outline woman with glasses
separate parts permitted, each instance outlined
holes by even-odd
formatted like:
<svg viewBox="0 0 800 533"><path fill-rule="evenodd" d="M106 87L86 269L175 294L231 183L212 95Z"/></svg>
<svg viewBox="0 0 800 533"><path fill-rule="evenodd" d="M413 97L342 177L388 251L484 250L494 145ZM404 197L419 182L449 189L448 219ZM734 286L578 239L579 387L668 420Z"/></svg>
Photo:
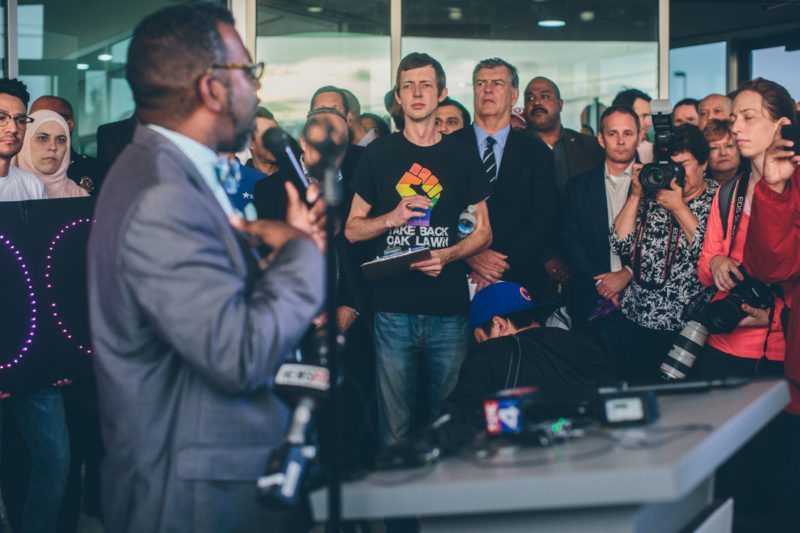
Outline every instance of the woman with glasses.
<svg viewBox="0 0 800 533"><path fill-rule="evenodd" d="M71 142L68 125L59 114L48 110L41 110L30 114L34 121L26 129L22 149L17 157L18 166L22 169L35 175L44 185L47 198L83 197L88 196L87 192L66 176L70 161L69 155Z"/></svg>

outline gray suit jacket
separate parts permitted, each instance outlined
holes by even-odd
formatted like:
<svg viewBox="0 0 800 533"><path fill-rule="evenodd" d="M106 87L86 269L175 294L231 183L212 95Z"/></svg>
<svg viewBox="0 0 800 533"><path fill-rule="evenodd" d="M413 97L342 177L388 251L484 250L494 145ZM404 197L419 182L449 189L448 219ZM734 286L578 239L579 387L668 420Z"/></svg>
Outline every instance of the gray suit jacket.
<svg viewBox="0 0 800 533"><path fill-rule="evenodd" d="M324 260L312 243L302 240L289 241L263 276L230 226L226 216L192 163L172 142L146 127L138 127L132 144L124 150L109 173L97 205L96 218L89 245L89 299L102 427L106 453L102 474L105 526L110 533L274 531L273 515L256 504L254 480L263 473L270 450L284 438L289 411L269 389L276 367L288 356L324 300Z"/></svg>

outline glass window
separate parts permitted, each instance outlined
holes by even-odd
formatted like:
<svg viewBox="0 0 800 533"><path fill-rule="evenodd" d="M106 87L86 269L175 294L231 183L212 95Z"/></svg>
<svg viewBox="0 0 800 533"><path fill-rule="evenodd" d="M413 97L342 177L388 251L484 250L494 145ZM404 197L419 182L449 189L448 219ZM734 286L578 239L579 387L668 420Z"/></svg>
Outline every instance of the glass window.
<svg viewBox="0 0 800 533"><path fill-rule="evenodd" d="M752 78L761 77L777 82L784 86L796 101L800 101L800 71L797 67L800 63L800 51L787 51L783 45L779 47L757 49L753 50L751 58Z"/></svg>
<svg viewBox="0 0 800 533"><path fill-rule="evenodd" d="M257 7L257 32L256 59L267 64L259 95L260 100L275 114L276 118L287 131L297 136L304 125L311 95L318 88L325 85L334 85L348 89L359 98L363 112L374 112L385 116L383 97L390 87L390 36L389 0L333 0L302 2L291 0L259 0Z"/></svg>
<svg viewBox="0 0 800 533"><path fill-rule="evenodd" d="M33 100L45 94L57 95L70 101L76 112L76 130L72 138L77 151L91 154L95 153L95 132L99 125L129 117L135 108L125 76L125 64L131 32L137 23L147 14L174 3L167 0L145 0L134 2L123 0L107 0L103 2L88 0L20 0L18 9L19 27L19 78L27 84Z"/></svg>
<svg viewBox="0 0 800 533"><path fill-rule="evenodd" d="M423 0L403 0L403 54L415 51L429 53L443 64L447 77L449 94L469 109L473 108L472 71L478 60L499 56L519 69L521 94L529 80L536 76L547 76L559 86L564 102L562 120L565 126L581 130L581 114L585 107L597 102L608 105L620 89L635 87L657 96L658 0L605 0L565 2L516 2L505 0L476 4L465 0L448 2L446 7L440 3ZM516 105L522 106L522 96Z"/></svg>
<svg viewBox="0 0 800 533"><path fill-rule="evenodd" d="M673 104L681 99L689 97L699 99L713 93L725 94L727 85L726 81L727 47L725 41L707 44L677 48L670 50L670 97Z"/></svg>

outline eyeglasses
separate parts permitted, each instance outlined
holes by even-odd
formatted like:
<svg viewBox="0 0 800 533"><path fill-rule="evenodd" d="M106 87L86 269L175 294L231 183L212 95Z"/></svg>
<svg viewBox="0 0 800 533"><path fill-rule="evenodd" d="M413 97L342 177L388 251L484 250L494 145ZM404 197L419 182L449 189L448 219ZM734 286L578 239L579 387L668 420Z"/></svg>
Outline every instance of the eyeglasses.
<svg viewBox="0 0 800 533"><path fill-rule="evenodd" d="M22 115L12 116L7 113L0 111L0 127L6 126L9 120L13 120L19 128L24 128L35 120L31 117L26 115Z"/></svg>
<svg viewBox="0 0 800 533"><path fill-rule="evenodd" d="M265 65L262 61L254 64L250 63L246 64L244 63L224 63L212 64L207 70L207 74L209 74L216 69L237 69L242 70L255 82L259 81L264 72Z"/></svg>

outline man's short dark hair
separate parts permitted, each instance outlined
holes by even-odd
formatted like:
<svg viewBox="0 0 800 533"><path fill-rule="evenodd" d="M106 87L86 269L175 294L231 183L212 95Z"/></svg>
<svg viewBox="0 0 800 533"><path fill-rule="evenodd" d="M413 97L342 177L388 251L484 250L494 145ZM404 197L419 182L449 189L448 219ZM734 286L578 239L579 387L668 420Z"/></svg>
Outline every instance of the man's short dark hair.
<svg viewBox="0 0 800 533"><path fill-rule="evenodd" d="M399 64L396 75L395 91L399 94L400 88L400 77L401 73L407 71L427 66L431 66L434 69L438 92L440 95L446 86L446 78L444 70L439 62L428 54L416 52L412 52L404 57Z"/></svg>
<svg viewBox="0 0 800 533"><path fill-rule="evenodd" d="M463 121L465 126L471 124L471 117L469 111L459 102L453 99L448 96L443 101L439 103L437 107L453 106L459 109L462 115Z"/></svg>
<svg viewBox="0 0 800 533"><path fill-rule="evenodd" d="M646 93L637 89L626 89L617 94L612 103L612 106L625 106L633 109L634 104L637 99L642 99L649 103L653 99Z"/></svg>
<svg viewBox="0 0 800 533"><path fill-rule="evenodd" d="M475 83L478 72L482 69L491 69L503 67L507 68L510 74L512 87L517 89L519 86L519 77L517 68L511 64L500 58L487 58L489 59L484 59L478 62L473 71L472 78L473 84Z"/></svg>
<svg viewBox="0 0 800 533"><path fill-rule="evenodd" d="M16 78L2 78L0 81L0 94L7 94L19 98L23 103L27 110L30 99L30 95L25 84Z"/></svg>
<svg viewBox="0 0 800 533"><path fill-rule="evenodd" d="M699 111L699 100L692 98L684 98L675 104L674 109L677 109L678 107L690 105L694 107L696 111L700 112Z"/></svg>
<svg viewBox="0 0 800 533"><path fill-rule="evenodd" d="M673 129L673 133L671 147L671 154L674 155L681 152L690 152L701 165L707 162L710 149L708 144L699 128L692 124L684 124Z"/></svg>
<svg viewBox="0 0 800 533"><path fill-rule="evenodd" d="M343 106L345 116L349 113L350 109L347 98L344 92L339 88L334 86L328 85L329 86L324 86L317 89L312 96L309 106L310 111L314 106L314 102L317 96L323 93L333 93L338 94L341 98Z"/></svg>
<svg viewBox="0 0 800 533"><path fill-rule="evenodd" d="M640 130L641 126L638 115L633 111L631 107L619 105L612 105L603 112L598 123L598 132L603 134L605 120L612 115L618 113L627 115L633 118L636 125L637 134Z"/></svg>
<svg viewBox="0 0 800 533"><path fill-rule="evenodd" d="M218 24L234 25L234 21L230 12L223 7L207 3L173 5L145 17L135 28L128 52L126 75L139 113L143 112L169 119L184 118L197 108L199 101L197 82L213 64L226 62L226 48L219 30Z"/></svg>
<svg viewBox="0 0 800 533"><path fill-rule="evenodd" d="M274 121L276 121L273 113L265 106L259 105L256 109L256 118L262 118Z"/></svg>
<svg viewBox="0 0 800 533"><path fill-rule="evenodd" d="M535 80L543 80L551 84L553 87L555 91L556 95L559 100L561 100L561 96L560 89L556 83L552 80L546 77L542 76L536 76L530 80L529 84Z"/></svg>
<svg viewBox="0 0 800 533"><path fill-rule="evenodd" d="M539 307L516 312L502 317L508 319L515 328L519 329L528 327L534 324L544 325L547 319L554 310L549 307ZM491 334L492 324L492 318L477 326L487 335Z"/></svg>

